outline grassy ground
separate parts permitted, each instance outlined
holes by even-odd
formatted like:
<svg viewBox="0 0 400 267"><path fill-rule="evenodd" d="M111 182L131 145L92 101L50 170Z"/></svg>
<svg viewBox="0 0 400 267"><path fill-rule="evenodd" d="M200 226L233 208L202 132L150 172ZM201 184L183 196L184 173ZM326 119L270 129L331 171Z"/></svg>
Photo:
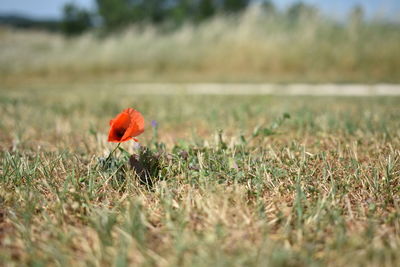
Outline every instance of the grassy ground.
<svg viewBox="0 0 400 267"><path fill-rule="evenodd" d="M243 96L133 96L118 90L57 90L32 88L24 90L0 90L0 161L0 262L6 265L85 265L204 266L326 266L398 266L400 262L400 98L342 98ZM131 169L123 164L127 157L120 151L111 160L116 165L100 168L98 158L107 156L114 146L106 142L108 121L125 107L135 107L143 113L147 122L147 130L140 138L141 144L160 154L158 174L152 187L142 183ZM122 145L130 153L139 153L131 142ZM150 124L151 119L158 121L157 132Z"/></svg>
<svg viewBox="0 0 400 267"><path fill-rule="evenodd" d="M284 16L265 14L256 9L250 9L238 17L218 17L199 25L187 25L175 30L165 31L152 27L133 27L124 31L104 36L92 32L76 38L66 38L60 35L40 32L12 31L8 29L0 29L0 80L2 84L59 81L73 82L79 80L108 81L174 81L263 82L353 82L363 83L384 82L399 82L400 56L400 25L375 21L363 22L351 21L343 23L336 23L320 16L308 16L295 22Z"/></svg>

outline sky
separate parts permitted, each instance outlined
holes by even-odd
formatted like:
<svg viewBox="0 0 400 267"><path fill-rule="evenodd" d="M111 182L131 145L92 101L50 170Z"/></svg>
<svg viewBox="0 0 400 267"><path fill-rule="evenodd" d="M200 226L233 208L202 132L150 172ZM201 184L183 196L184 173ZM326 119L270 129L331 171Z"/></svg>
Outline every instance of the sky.
<svg viewBox="0 0 400 267"><path fill-rule="evenodd" d="M396 19L400 18L400 0L303 0L303 2L313 4L320 8L324 13L340 19L346 17L350 9L356 5L360 5L364 7L367 17L371 18L376 16L383 17L388 17L392 19ZM72 2L82 7L89 8L95 8L95 0L0 0L0 14L13 14L26 15L35 18L49 18L56 19L61 17L62 13L62 8L67 2ZM273 0L274 4L281 8L284 8L299 0Z"/></svg>
<svg viewBox="0 0 400 267"><path fill-rule="evenodd" d="M62 17L62 9L65 4L71 2L83 7L87 8L91 8L95 6L95 0L0 0L0 14L11 14L26 15L35 18L49 18L56 19Z"/></svg>

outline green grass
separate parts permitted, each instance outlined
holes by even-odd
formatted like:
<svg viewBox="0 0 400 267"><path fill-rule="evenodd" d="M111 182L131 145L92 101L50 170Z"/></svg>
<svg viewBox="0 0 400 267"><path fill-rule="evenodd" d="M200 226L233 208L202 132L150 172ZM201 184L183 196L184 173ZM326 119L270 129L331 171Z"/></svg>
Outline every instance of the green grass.
<svg viewBox="0 0 400 267"><path fill-rule="evenodd" d="M7 266L36 265L81 265L204 266L341 266L345 265L368 266L398 266L400 262L400 118L400 98L393 97L371 98L276 97L266 96L136 96L120 90L53 90L52 89L0 90L0 96L0 261ZM147 122L147 129L140 139L142 145L159 154L159 174L155 178L153 187L140 183L137 176L124 162L126 156L119 151L112 159L117 166L99 169L98 160L107 156L114 146L106 142L109 120L125 107L135 107L143 113ZM130 142L123 144L123 149L137 154ZM158 121L157 136L149 124L151 120Z"/></svg>

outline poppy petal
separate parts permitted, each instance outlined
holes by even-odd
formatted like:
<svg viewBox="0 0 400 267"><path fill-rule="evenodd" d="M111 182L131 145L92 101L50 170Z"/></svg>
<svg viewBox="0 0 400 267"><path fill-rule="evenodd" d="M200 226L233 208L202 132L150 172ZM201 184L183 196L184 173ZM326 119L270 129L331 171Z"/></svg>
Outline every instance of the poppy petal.
<svg viewBox="0 0 400 267"><path fill-rule="evenodd" d="M113 142L120 142L126 131L129 128L130 124L130 116L126 113L120 113L112 122L111 127L109 132L108 141Z"/></svg>
<svg viewBox="0 0 400 267"><path fill-rule="evenodd" d="M136 110L135 110L132 108L127 108L129 109L125 109L124 112L128 113L131 119L132 124L134 122L138 125L139 129L144 130L144 119L141 113Z"/></svg>
<svg viewBox="0 0 400 267"><path fill-rule="evenodd" d="M137 111L131 108L124 110L126 112L130 115L130 121L131 121L130 125L122 138L122 140L129 140L126 138L133 137L140 135L144 130L144 119L140 112Z"/></svg>

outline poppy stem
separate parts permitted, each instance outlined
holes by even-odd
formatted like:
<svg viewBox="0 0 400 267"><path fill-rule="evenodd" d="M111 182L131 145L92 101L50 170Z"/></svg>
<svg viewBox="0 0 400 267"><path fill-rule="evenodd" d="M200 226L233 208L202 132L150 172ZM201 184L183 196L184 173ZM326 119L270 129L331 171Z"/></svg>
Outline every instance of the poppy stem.
<svg viewBox="0 0 400 267"><path fill-rule="evenodd" d="M109 159L110 159L112 154L120 147L121 143L117 143L119 144L112 150L108 156L105 161L105 163L107 163Z"/></svg>

